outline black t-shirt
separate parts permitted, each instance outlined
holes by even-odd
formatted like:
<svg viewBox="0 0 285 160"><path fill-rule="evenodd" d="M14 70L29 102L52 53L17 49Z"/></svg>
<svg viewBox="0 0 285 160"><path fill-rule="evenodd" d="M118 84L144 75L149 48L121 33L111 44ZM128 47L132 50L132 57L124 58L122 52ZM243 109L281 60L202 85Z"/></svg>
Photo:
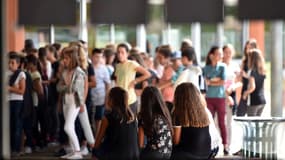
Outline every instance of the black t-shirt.
<svg viewBox="0 0 285 160"><path fill-rule="evenodd" d="M110 111L112 112L106 114L105 116L107 119L109 124L106 130L104 141L102 145L105 148L106 152L106 156L110 159L118 159L131 160L135 160L139 158L138 138L137 135L137 121L127 122L126 120L122 119L116 111Z"/></svg>
<svg viewBox="0 0 285 160"><path fill-rule="evenodd" d="M95 72L92 64L90 63L88 63L87 73L88 77L88 83L89 81L89 77L95 76ZM88 91L86 99L86 106L90 106L92 102L91 99L91 90L92 89L88 88Z"/></svg>
<svg viewBox="0 0 285 160"><path fill-rule="evenodd" d="M181 125L181 134L180 143L176 146L173 148L174 152L180 151L187 152L198 157L207 157L210 155L211 149L211 139L209 131L209 126L205 127L197 128L199 127L182 127ZM176 123L176 126L180 126L179 124L177 125Z"/></svg>
<svg viewBox="0 0 285 160"><path fill-rule="evenodd" d="M243 94L245 90L246 92L248 85L249 81L248 78L242 77L242 84L243 84L242 88L242 92ZM247 63L247 59L244 63L245 64L243 68L242 68L245 73L247 73L248 69Z"/></svg>
<svg viewBox="0 0 285 160"><path fill-rule="evenodd" d="M257 72L258 71L253 70L252 72L251 70L250 76L254 78L255 82L255 89L250 95L250 105L257 105L264 104L266 103L264 93L264 81L266 77L265 75L262 75Z"/></svg>
<svg viewBox="0 0 285 160"><path fill-rule="evenodd" d="M56 107L56 104L58 100L58 92L56 88L56 86L58 81L57 77L57 74L59 69L60 63L59 61L55 61L52 65L51 64L53 72L52 74L52 78L56 78L57 80L57 81L53 82L52 81L49 85L48 94L48 102L50 106L52 106Z"/></svg>

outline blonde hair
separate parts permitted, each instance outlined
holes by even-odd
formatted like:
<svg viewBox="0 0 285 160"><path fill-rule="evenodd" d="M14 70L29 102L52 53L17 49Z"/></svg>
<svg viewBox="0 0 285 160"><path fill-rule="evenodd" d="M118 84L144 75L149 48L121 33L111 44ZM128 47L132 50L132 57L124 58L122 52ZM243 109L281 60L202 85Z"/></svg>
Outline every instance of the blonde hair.
<svg viewBox="0 0 285 160"><path fill-rule="evenodd" d="M79 66L78 53L78 48L77 48L74 46L68 46L70 47L65 47L62 51L62 57L63 59L64 55L68 56L71 60L70 66L68 66L72 69L77 68L75 67Z"/></svg>
<svg viewBox="0 0 285 160"><path fill-rule="evenodd" d="M77 47L78 53L79 66L84 70L87 71L88 63L88 55L87 51L84 47L82 43L78 42L71 42L70 41L69 46L72 46Z"/></svg>

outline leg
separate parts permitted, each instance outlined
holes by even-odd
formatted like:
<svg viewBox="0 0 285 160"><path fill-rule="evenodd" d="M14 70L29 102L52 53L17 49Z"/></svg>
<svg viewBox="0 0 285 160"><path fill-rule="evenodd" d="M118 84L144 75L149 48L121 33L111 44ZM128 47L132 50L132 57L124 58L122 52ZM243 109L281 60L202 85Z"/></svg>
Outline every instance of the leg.
<svg viewBox="0 0 285 160"><path fill-rule="evenodd" d="M247 109L247 115L250 116L257 116L257 112L259 105L251 105L253 106L248 106Z"/></svg>
<svg viewBox="0 0 285 160"><path fill-rule="evenodd" d="M260 104L257 110L257 116L261 116L262 112L264 108L265 104L262 104L261 106Z"/></svg>
<svg viewBox="0 0 285 160"><path fill-rule="evenodd" d="M100 106L96 106L95 122L96 132L95 136L97 136L98 132L99 134L99 129L101 125L101 121L104 115L105 110L104 105L98 105Z"/></svg>
<svg viewBox="0 0 285 160"><path fill-rule="evenodd" d="M84 134L88 142L88 143L93 145L95 142L92 131L91 127L89 122L90 122L88 118L87 109L85 105L84 107L84 111L80 113L79 114L79 118L82 128L84 132Z"/></svg>
<svg viewBox="0 0 285 160"><path fill-rule="evenodd" d="M232 112L233 114L232 109L230 106L226 106L226 124L227 138L228 146L230 147L231 142L232 126Z"/></svg>
<svg viewBox="0 0 285 160"><path fill-rule="evenodd" d="M213 98L207 98L206 97L207 107L211 113L214 120L215 113L215 109L213 104L215 104L212 102L215 102Z"/></svg>
<svg viewBox="0 0 285 160"><path fill-rule="evenodd" d="M135 116L136 118L138 111L138 101L135 102L129 105L130 108Z"/></svg>
<svg viewBox="0 0 285 160"><path fill-rule="evenodd" d="M225 99L223 98L216 98L216 102L215 107L217 110L218 118L218 122L221 133L223 145L226 146L227 144L227 135L225 123L225 113L226 115L225 108Z"/></svg>
<svg viewBox="0 0 285 160"><path fill-rule="evenodd" d="M64 109L65 121L64 129L69 139L71 145L72 143L72 149L73 147L74 151L80 151L79 141L78 140L77 136L75 132L75 120L79 112L79 107L76 107L75 104L73 105L67 105L69 106L64 105Z"/></svg>

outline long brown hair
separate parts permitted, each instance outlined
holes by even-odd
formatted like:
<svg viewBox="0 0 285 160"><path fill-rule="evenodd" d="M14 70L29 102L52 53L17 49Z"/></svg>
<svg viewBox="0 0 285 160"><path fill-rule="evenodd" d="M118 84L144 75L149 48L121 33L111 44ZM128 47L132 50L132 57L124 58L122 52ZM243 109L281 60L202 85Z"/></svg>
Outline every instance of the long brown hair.
<svg viewBox="0 0 285 160"><path fill-rule="evenodd" d="M166 105L158 88L153 86L147 86L143 91L141 97L141 111L139 115L139 117L143 122L143 127L146 134L147 135L151 135L153 134L154 126L153 124L156 116L160 115L161 116L165 119L168 125L171 132L173 128L172 125L171 117L168 109Z"/></svg>
<svg viewBox="0 0 285 160"><path fill-rule="evenodd" d="M248 66L253 70L257 71L259 74L264 75L265 75L265 64L264 59L260 50L258 49L253 49L249 51L249 61Z"/></svg>
<svg viewBox="0 0 285 160"><path fill-rule="evenodd" d="M202 99L201 95L198 89L191 83L182 83L176 88L174 98L174 107L173 119L174 123L178 124L184 127L205 127L209 125L209 119L205 109L205 104Z"/></svg>
<svg viewBox="0 0 285 160"><path fill-rule="evenodd" d="M211 55L214 55L216 50L221 49L217 46L213 46L213 48L212 46L208 53L206 59L206 63L205 61L206 65L211 65L212 64Z"/></svg>
<svg viewBox="0 0 285 160"><path fill-rule="evenodd" d="M129 106L128 108L128 93L123 88L119 87L115 87L110 90L107 101L109 106L114 111L118 114L118 117L121 121L122 122L124 121L131 122L135 119L134 115L130 108Z"/></svg>
<svg viewBox="0 0 285 160"><path fill-rule="evenodd" d="M246 71L248 70L248 62L249 56L247 52L248 52L247 49L247 45L249 45L251 49L257 49L258 45L257 47L257 41L254 39L249 39L246 43L244 47L243 55L242 60L242 64L241 68Z"/></svg>

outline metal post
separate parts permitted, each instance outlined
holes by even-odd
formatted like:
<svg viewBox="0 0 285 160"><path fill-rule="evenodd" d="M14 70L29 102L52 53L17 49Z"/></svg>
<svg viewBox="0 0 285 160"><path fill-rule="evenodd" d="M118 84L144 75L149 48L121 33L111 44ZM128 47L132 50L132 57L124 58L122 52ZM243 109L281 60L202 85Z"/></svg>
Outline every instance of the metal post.
<svg viewBox="0 0 285 160"><path fill-rule="evenodd" d="M79 33L79 37L77 37L81 40L82 40L86 42L88 42L88 37L87 22L87 0L80 0L80 20Z"/></svg>
<svg viewBox="0 0 285 160"><path fill-rule="evenodd" d="M275 21L271 23L272 35L272 45L271 62L271 116L274 117L282 117L283 106L282 104L283 98L282 100L283 80L282 73L283 71L282 67L283 61L283 52L282 54L283 46L283 22L281 21Z"/></svg>
<svg viewBox="0 0 285 160"><path fill-rule="evenodd" d="M198 64L200 64L201 60L201 24L199 23L192 23L191 26L191 36L193 47L195 48L197 60Z"/></svg>
<svg viewBox="0 0 285 160"><path fill-rule="evenodd" d="M139 49L143 52L147 51L146 50L146 33L144 24L141 24L137 26L137 31L136 29L137 35L137 47L139 47Z"/></svg>
<svg viewBox="0 0 285 160"><path fill-rule="evenodd" d="M116 25L112 24L110 26L110 42L113 44L115 44L115 26Z"/></svg>
<svg viewBox="0 0 285 160"><path fill-rule="evenodd" d="M171 25L169 22L167 25L167 44L169 44L170 46L171 42Z"/></svg>
<svg viewBox="0 0 285 160"><path fill-rule="evenodd" d="M50 28L50 44L53 44L55 41L55 29L53 25L51 25Z"/></svg>
<svg viewBox="0 0 285 160"><path fill-rule="evenodd" d="M242 26L242 49L241 50L243 51L244 46L246 42L249 38L249 21L243 21Z"/></svg>
<svg viewBox="0 0 285 160"><path fill-rule="evenodd" d="M7 10L6 9L6 3L10 3L8 1L2 0L1 3L1 30L0 28L1 35L0 33L1 37L0 43L1 41L0 48L1 52L0 61L2 62L0 65L0 69L2 73L1 75L0 73L0 100L1 104L0 113L0 159L10 159L10 132L9 127L10 129L9 120L9 108L7 100L7 79L7 75L5 75L8 67L7 66L7 57L5 53L7 53L5 46L6 46L6 41L5 36L6 38L5 30Z"/></svg>
<svg viewBox="0 0 285 160"><path fill-rule="evenodd" d="M217 23L217 28L216 39L216 43L215 44L220 47L224 46L223 45L224 30L223 23L219 23L218 25Z"/></svg>

